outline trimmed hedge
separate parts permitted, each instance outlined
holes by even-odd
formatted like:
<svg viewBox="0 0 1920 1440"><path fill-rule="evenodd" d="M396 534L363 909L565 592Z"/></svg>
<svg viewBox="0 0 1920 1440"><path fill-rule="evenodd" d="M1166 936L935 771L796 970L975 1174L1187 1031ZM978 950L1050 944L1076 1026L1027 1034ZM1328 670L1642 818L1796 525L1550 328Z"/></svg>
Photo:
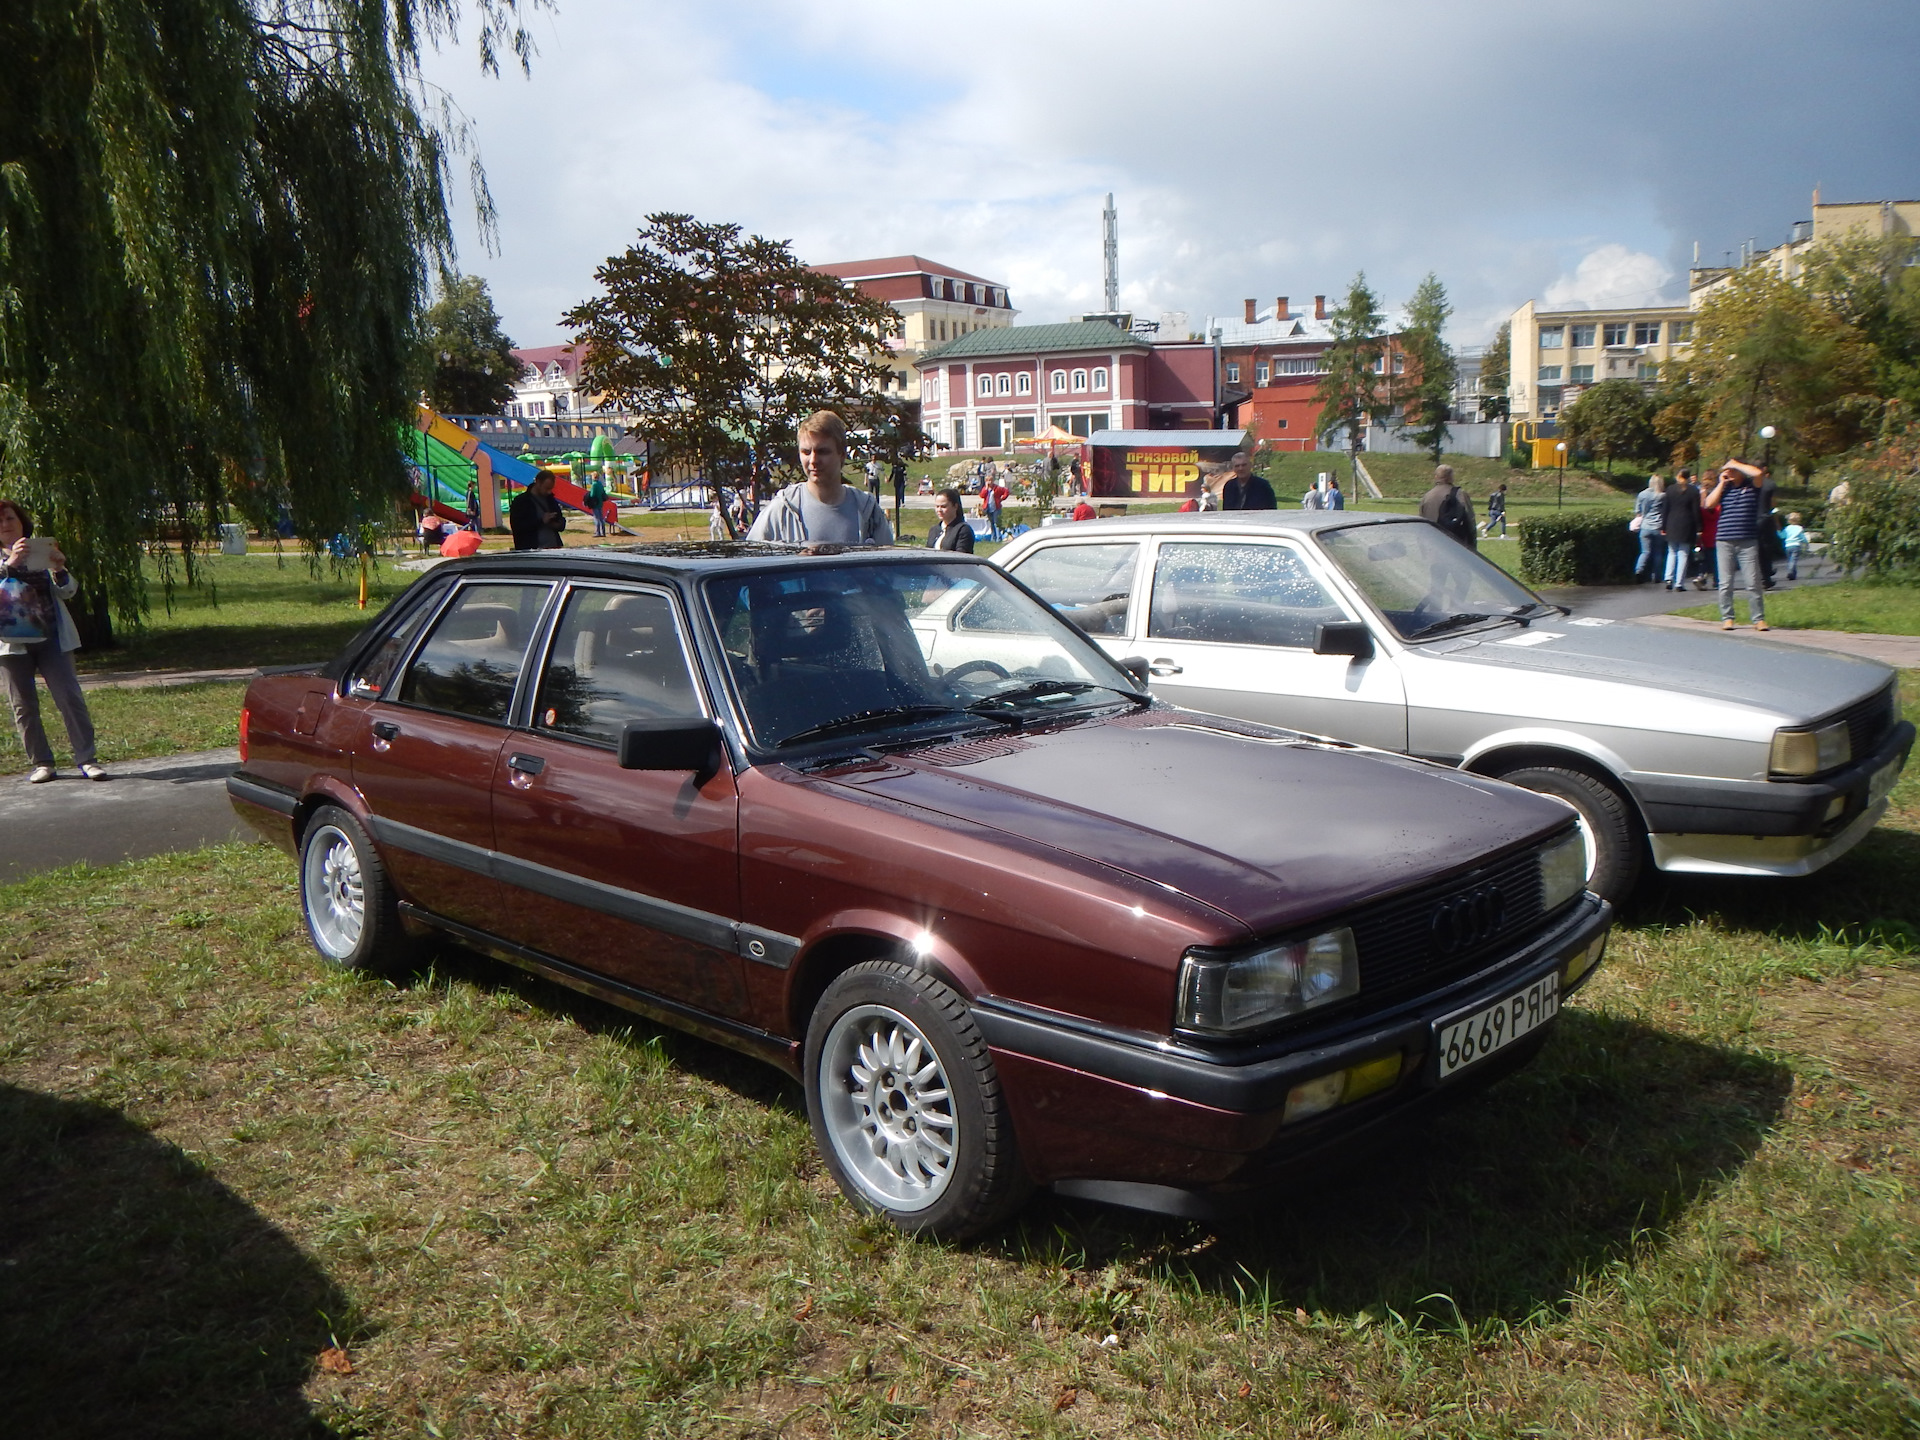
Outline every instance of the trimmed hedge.
<svg viewBox="0 0 1920 1440"><path fill-rule="evenodd" d="M1640 548L1639 536L1628 529L1629 514L1618 511L1583 510L1524 520L1519 525L1521 577L1533 585L1581 585L1631 583Z"/></svg>

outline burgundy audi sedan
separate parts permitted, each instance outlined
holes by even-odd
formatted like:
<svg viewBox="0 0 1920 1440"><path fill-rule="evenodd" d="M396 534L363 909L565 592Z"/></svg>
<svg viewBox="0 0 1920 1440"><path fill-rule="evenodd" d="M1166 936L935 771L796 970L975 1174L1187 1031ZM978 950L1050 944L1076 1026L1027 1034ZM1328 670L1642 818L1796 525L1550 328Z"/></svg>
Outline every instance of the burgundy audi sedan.
<svg viewBox="0 0 1920 1440"><path fill-rule="evenodd" d="M1010 1214L1032 1187L1201 1218L1248 1204L1290 1172L1516 1067L1541 1047L1562 1002L1600 960L1612 912L1583 888L1587 865L1574 811L1556 800L1407 758L1175 708L997 566L952 552L740 545L497 554L440 565L324 669L262 677L247 692L232 799L241 815L297 858L304 919L324 959L350 969L402 966L423 938L451 940L778 1065L802 1083L817 1145L851 1201L916 1234L964 1237Z"/></svg>

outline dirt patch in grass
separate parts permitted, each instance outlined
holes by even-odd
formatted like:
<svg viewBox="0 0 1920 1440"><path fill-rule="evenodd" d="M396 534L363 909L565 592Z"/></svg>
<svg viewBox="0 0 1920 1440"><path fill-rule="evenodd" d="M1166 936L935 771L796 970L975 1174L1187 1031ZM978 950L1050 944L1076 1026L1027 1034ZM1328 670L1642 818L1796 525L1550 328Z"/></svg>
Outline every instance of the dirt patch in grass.
<svg viewBox="0 0 1920 1440"><path fill-rule="evenodd" d="M1842 1078L1869 1095L1880 1096L1903 1109L1920 1114L1920 974L1872 972L1824 983L1800 982L1769 997L1767 1031L1778 1036L1782 1046L1825 1061Z"/></svg>

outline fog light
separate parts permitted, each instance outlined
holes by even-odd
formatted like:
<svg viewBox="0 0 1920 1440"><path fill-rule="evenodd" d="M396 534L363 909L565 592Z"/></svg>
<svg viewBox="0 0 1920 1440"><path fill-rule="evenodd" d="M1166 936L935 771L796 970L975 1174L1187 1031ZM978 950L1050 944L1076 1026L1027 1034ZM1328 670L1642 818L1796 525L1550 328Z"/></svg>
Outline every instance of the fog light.
<svg viewBox="0 0 1920 1440"><path fill-rule="evenodd" d="M1561 988L1563 993L1567 991L1599 962L1604 953L1607 936L1604 932L1580 952L1566 961L1563 970Z"/></svg>
<svg viewBox="0 0 1920 1440"><path fill-rule="evenodd" d="M1347 1071L1342 1103L1351 1103L1390 1088L1398 1078L1402 1067L1402 1056L1396 1053L1353 1067Z"/></svg>
<svg viewBox="0 0 1920 1440"><path fill-rule="evenodd" d="M1341 1102L1347 1076L1347 1071L1338 1071L1295 1086L1289 1091L1283 1116L1283 1124L1315 1116L1333 1108Z"/></svg>
<svg viewBox="0 0 1920 1440"><path fill-rule="evenodd" d="M1829 804L1823 816L1823 823L1832 821L1840 816L1846 808L1846 798L1844 795L1835 797Z"/></svg>

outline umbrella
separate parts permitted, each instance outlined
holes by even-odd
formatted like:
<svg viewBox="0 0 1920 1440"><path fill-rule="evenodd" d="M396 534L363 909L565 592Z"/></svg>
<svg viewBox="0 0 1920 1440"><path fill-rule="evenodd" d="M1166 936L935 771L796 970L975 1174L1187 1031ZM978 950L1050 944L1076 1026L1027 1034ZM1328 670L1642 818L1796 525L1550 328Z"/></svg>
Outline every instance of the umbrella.
<svg viewBox="0 0 1920 1440"><path fill-rule="evenodd" d="M481 536L471 530L458 530L442 541L439 552L446 558L460 558L474 554L481 548L482 541Z"/></svg>

